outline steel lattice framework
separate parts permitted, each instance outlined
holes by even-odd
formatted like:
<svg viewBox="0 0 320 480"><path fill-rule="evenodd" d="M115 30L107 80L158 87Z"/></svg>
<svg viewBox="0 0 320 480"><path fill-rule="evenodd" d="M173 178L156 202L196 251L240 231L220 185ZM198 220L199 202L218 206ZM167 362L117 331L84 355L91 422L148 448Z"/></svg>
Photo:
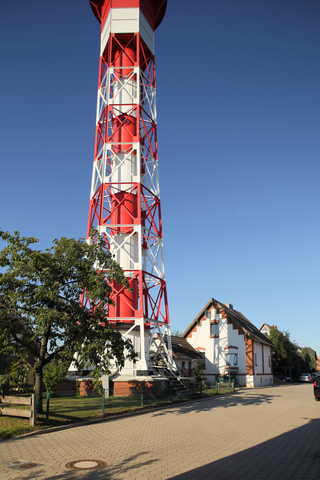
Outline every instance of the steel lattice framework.
<svg viewBox="0 0 320 480"><path fill-rule="evenodd" d="M159 21L154 8L165 2L152 1L143 3L149 8L142 9L140 1L124 0L91 1L93 8L101 23L101 54L99 64L97 110L94 155L87 233L88 240L93 228L98 230L103 237L110 252L123 269L128 280L128 287L112 282L112 304L108 306L107 321L124 330L128 334L137 328L140 332L135 338L136 347L140 354L140 370L148 370L148 352L152 338L150 330L158 330L158 339L166 336L165 346L170 357L170 344L168 332L169 318L163 255L163 237L158 170L157 114L156 109L156 72L153 48L154 28Z"/></svg>

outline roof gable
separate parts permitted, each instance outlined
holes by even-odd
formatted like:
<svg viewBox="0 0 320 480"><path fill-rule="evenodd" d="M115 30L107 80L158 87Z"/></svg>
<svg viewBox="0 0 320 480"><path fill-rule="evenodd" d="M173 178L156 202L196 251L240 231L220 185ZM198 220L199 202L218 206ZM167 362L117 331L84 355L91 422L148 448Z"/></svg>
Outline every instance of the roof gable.
<svg viewBox="0 0 320 480"><path fill-rule="evenodd" d="M184 333L185 338L190 332L198 323L207 310L212 306L216 308L220 313L224 314L228 321L232 323L234 327L240 330L244 331L245 334L253 338L261 343L267 344L271 346L272 342L240 312L213 298L211 298L203 308L197 315L187 328Z"/></svg>

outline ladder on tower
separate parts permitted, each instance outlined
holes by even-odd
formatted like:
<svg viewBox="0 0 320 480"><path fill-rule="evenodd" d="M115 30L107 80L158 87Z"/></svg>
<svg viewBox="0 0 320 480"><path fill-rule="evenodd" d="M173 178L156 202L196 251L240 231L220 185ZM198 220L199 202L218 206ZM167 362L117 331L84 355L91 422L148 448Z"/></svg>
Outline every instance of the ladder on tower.
<svg viewBox="0 0 320 480"><path fill-rule="evenodd" d="M162 365L153 365L153 369L155 373L159 375L168 379L170 389L177 395L179 396L185 393L189 393L189 389L186 385L182 378L177 373Z"/></svg>
<svg viewBox="0 0 320 480"><path fill-rule="evenodd" d="M156 375L168 378L169 383L169 387L178 395L189 392L189 390L179 373L176 365L174 361L172 356L171 333L168 328L164 334L159 328L156 336L153 341L153 343L156 347L154 354L155 363L152 365L152 369Z"/></svg>

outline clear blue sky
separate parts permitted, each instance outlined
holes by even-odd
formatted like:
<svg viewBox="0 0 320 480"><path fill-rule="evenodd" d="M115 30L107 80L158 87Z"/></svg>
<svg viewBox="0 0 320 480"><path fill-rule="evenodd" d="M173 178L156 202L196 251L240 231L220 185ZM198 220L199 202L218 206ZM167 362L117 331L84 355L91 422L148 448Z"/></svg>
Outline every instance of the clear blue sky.
<svg viewBox="0 0 320 480"><path fill-rule="evenodd" d="M183 329L211 296L233 305L258 326L266 321L288 331L298 344L311 346L320 352L320 315L319 292L320 260L319 186L320 118L320 4L318 0L232 0L214 1L169 0L167 15L157 34L158 94L161 197L164 216L166 265L171 316L173 328ZM40 238L42 247L46 247L53 237L65 236L82 237L85 231L91 171L95 115L99 29L86 0L48 1L3 0L1 4L0 33L1 77L0 151L1 157L1 227L7 230L17 229Z"/></svg>

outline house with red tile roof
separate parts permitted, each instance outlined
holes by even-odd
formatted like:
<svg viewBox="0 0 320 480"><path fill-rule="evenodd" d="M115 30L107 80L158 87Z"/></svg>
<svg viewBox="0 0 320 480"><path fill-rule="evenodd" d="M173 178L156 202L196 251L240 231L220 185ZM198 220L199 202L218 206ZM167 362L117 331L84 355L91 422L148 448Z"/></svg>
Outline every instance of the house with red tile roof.
<svg viewBox="0 0 320 480"><path fill-rule="evenodd" d="M250 387L272 385L273 379L271 359L272 353L272 342L240 312L234 309L231 304L225 304L215 299L211 298L186 329L184 333L184 337L194 349L202 353L205 359L205 377L209 383L214 383L218 375L229 375L236 378L239 385Z"/></svg>

